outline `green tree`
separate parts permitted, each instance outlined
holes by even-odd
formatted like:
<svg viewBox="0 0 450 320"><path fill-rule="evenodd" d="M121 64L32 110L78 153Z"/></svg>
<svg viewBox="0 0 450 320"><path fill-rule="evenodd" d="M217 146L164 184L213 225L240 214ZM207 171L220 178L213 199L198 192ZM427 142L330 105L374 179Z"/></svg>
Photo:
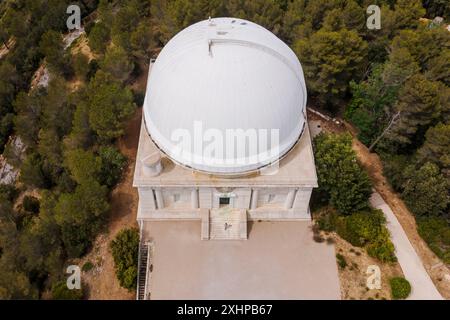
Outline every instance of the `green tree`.
<svg viewBox="0 0 450 320"><path fill-rule="evenodd" d="M441 81L450 87L450 49L443 49L441 53L437 56L429 60L426 64L426 70L425 74L428 79L436 81Z"/></svg>
<svg viewBox="0 0 450 320"><path fill-rule="evenodd" d="M127 53L122 47L118 46L110 46L106 52L104 59L101 61L100 66L102 70L111 74L113 78L117 80L122 82L128 79L134 68L134 65Z"/></svg>
<svg viewBox="0 0 450 320"><path fill-rule="evenodd" d="M283 17L283 13L278 2L274 0L256 0L252 1L240 0L232 0L226 2L226 9L230 15L234 17L246 19L262 26L276 34L280 33Z"/></svg>
<svg viewBox="0 0 450 320"><path fill-rule="evenodd" d="M104 53L109 43L110 39L110 30L107 26L103 21L98 21L95 25L90 32L88 36L89 41L89 45L92 50L98 53Z"/></svg>
<svg viewBox="0 0 450 320"><path fill-rule="evenodd" d="M409 166L404 173L406 181L402 196L411 211L417 215L433 215L435 216L444 214L446 209L450 203L450 199L449 190L450 186L448 180L439 172L439 168L434 164L427 162L417 170L413 165Z"/></svg>
<svg viewBox="0 0 450 320"><path fill-rule="evenodd" d="M27 13L23 10L19 10L18 9L10 7L2 18L2 22L3 26L6 26L6 30L12 35L18 38L22 38L22 37L26 36L28 30L28 25L30 21L27 17Z"/></svg>
<svg viewBox="0 0 450 320"><path fill-rule="evenodd" d="M425 142L422 147L418 151L418 157L419 161L423 163L429 161L434 163L439 166L445 175L449 178L450 176L450 124L443 124L441 123L436 126L429 129L426 133L426 137Z"/></svg>
<svg viewBox="0 0 450 320"><path fill-rule="evenodd" d="M396 110L401 112L400 120L395 124L390 132L386 136L387 139L392 141L401 145L409 144L420 145L423 139L423 134L433 122L439 119L441 112L439 93L439 87L438 83L429 81L420 73L409 78L405 83L399 94L399 100L395 107Z"/></svg>
<svg viewBox="0 0 450 320"><path fill-rule="evenodd" d="M79 257L85 253L90 246L94 236L100 230L105 217L106 212L110 209L107 198L108 191L106 186L102 186L93 179L83 181L83 184L77 186L74 193L62 193L55 206L55 218L57 222L61 227L62 239L66 251L69 257Z"/></svg>
<svg viewBox="0 0 450 320"><path fill-rule="evenodd" d="M4 115L12 110L11 105L14 99L15 92L18 87L19 83L19 77L16 68L11 64L7 61L0 63L0 116Z"/></svg>
<svg viewBox="0 0 450 320"><path fill-rule="evenodd" d="M132 92L127 88L123 88L119 81L113 80L112 76L106 73L99 71L89 84L88 93L89 110L88 113L90 126L97 134L101 139L108 140L116 138L120 136L124 133L124 122L133 114L135 107Z"/></svg>
<svg viewBox="0 0 450 320"><path fill-rule="evenodd" d="M76 75L79 79L84 81L87 80L87 76L89 72L90 68L89 63L89 59L87 56L80 52L80 53L75 54L72 59L72 64Z"/></svg>
<svg viewBox="0 0 450 320"><path fill-rule="evenodd" d="M388 86L392 86L399 87L403 85L409 78L419 72L420 68L414 57L410 53L406 48L400 47L402 48L394 48L391 52L389 56L389 60L385 63L382 74L383 82Z"/></svg>
<svg viewBox="0 0 450 320"><path fill-rule="evenodd" d="M110 146L102 146L99 150L99 157L101 160L101 164L100 179L101 183L111 188L111 187L115 186L120 179L123 171L126 165L126 157L121 154L117 148Z"/></svg>
<svg viewBox="0 0 450 320"><path fill-rule="evenodd" d="M52 71L63 74L67 74L69 65L67 59L64 49L62 39L62 35L58 32L50 30L43 35L39 45L40 51L46 58L48 64Z"/></svg>
<svg viewBox="0 0 450 320"><path fill-rule="evenodd" d="M351 82L350 85L353 96L345 112L345 117L349 120L359 129L358 138L367 145L370 145L374 140L383 130L386 126L389 120L390 111L397 98L397 87L389 86L383 80L383 66L376 66L367 80L359 83Z"/></svg>
<svg viewBox="0 0 450 320"><path fill-rule="evenodd" d="M39 137L38 152L42 160L42 166L44 171L47 175L51 177L53 182L57 180L62 170L62 159L61 142L55 130L50 128L51 129L41 129L39 133Z"/></svg>
<svg viewBox="0 0 450 320"><path fill-rule="evenodd" d="M136 29L131 34L130 38L131 46L133 50L133 54L138 57L148 60L151 58L151 54L152 50L155 46L155 41L153 32L150 26L150 22L145 20L140 22Z"/></svg>
<svg viewBox="0 0 450 320"><path fill-rule="evenodd" d="M0 278L0 299L4 300L21 299L37 299L38 295L36 288L32 286L26 274L22 272L16 271L6 267L1 262L0 267L0 271L2 275Z"/></svg>
<svg viewBox="0 0 450 320"><path fill-rule="evenodd" d="M139 232L135 229L124 229L118 233L114 240L110 244L115 264L116 274L121 286L130 290L136 289L139 242Z"/></svg>
<svg viewBox="0 0 450 320"><path fill-rule="evenodd" d="M66 281L60 281L53 286L51 291L52 295L52 299L57 300L81 300L83 297L83 290L79 289L74 289L72 290L67 287Z"/></svg>
<svg viewBox="0 0 450 320"><path fill-rule="evenodd" d="M355 31L349 31L345 29L338 31L327 31L322 29L315 33L309 38L296 41L294 45L294 49L302 63L309 90L316 96L322 104L332 106L336 105L347 93L349 86L349 81L357 79L361 76L367 51L367 45L358 35Z"/></svg>
<svg viewBox="0 0 450 320"><path fill-rule="evenodd" d="M423 17L425 13L425 10L422 6L421 0L397 0L394 7L395 20L396 28L399 29L414 29L418 26L419 22L419 18Z"/></svg>
<svg viewBox="0 0 450 320"><path fill-rule="evenodd" d="M68 150L65 155L65 160L72 176L72 177L77 183L82 184L87 181L94 179L98 181L100 172L102 167L101 158L97 157L90 151L85 151L81 149L76 149L72 150Z"/></svg>
<svg viewBox="0 0 450 320"><path fill-rule="evenodd" d="M107 199L108 191L106 187L101 185L93 179L90 179L77 186L75 192L70 194L62 194L59 198L55 208L56 220L61 225L66 222L69 223L75 223L78 225L82 225L90 222L94 222L103 217L105 213L109 210L109 205ZM91 226L95 229L98 225Z"/></svg>
<svg viewBox="0 0 450 320"><path fill-rule="evenodd" d="M450 47L450 37L447 31L443 28L419 28L416 30L409 29L400 31L396 37L392 40L391 49L394 50L400 48L404 48L408 50L415 60L418 63L422 70L426 70L431 60L439 56L442 52Z"/></svg>
<svg viewBox="0 0 450 320"><path fill-rule="evenodd" d="M30 97L24 92L20 92L17 96L15 102L13 103L16 114L14 121L14 128L16 132L28 146L33 145L37 143L38 139L39 121L41 113L42 108L41 101L41 93L37 92L33 92Z"/></svg>
<svg viewBox="0 0 450 320"><path fill-rule="evenodd" d="M303 30L306 24L307 16L305 13L305 9L307 2L306 0L293 0L289 2L283 18L283 21L280 33L281 37L288 43L293 43L294 39L301 38L300 34L304 34L302 30ZM309 29L313 30L310 22L309 24Z"/></svg>
<svg viewBox="0 0 450 320"><path fill-rule="evenodd" d="M205 19L209 16L214 17L227 16L227 10L225 7L225 2L222 0L176 0L172 1L162 0L156 0L151 2L151 14L155 28L155 35L163 45L170 40L175 34L194 23Z"/></svg>
<svg viewBox="0 0 450 320"><path fill-rule="evenodd" d="M43 188L48 186L48 181L43 171L42 166L42 160L37 153L33 153L28 155L24 161L21 167L20 176L20 181L28 185L33 186L39 188Z"/></svg>
<svg viewBox="0 0 450 320"><path fill-rule="evenodd" d="M40 118L40 127L44 128L53 129L58 135L58 137L62 137L70 131L74 108L71 103L65 80L63 78L56 76L52 76L52 79L49 83L46 94L42 99L42 110Z"/></svg>
<svg viewBox="0 0 450 320"><path fill-rule="evenodd" d="M427 17L431 18L432 19L437 16L444 17L448 18L450 15L450 4L448 1L444 0L423 0L422 2L423 4L424 9L425 7L427 13Z"/></svg>
<svg viewBox="0 0 450 320"><path fill-rule="evenodd" d="M365 31L366 27L366 23L365 10L357 4L359 3L352 0L344 2L343 7L338 7L327 11L323 21L323 28L330 31L334 31L339 30L345 28L349 30L353 30L361 34Z"/></svg>
<svg viewBox="0 0 450 320"><path fill-rule="evenodd" d="M72 125L72 130L69 135L69 136L65 138L64 143L66 149L87 148L92 145L95 139L93 130L90 126L89 119L89 110L88 99L87 95L84 91L81 98L78 102L75 110Z"/></svg>
<svg viewBox="0 0 450 320"><path fill-rule="evenodd" d="M9 49L8 44L8 40L9 42L10 37L5 27L1 25L0 26L0 45L2 45L7 49Z"/></svg>
<svg viewBox="0 0 450 320"><path fill-rule="evenodd" d="M314 150L319 183L319 189L317 192L322 192L329 198L330 204L343 214L348 214L368 207L368 200L372 192L371 187L371 183L367 174L360 166L357 161L355 152L352 149L352 140L350 135L335 135L320 133L314 140Z"/></svg>
<svg viewBox="0 0 450 320"><path fill-rule="evenodd" d="M139 22L139 12L137 8L132 1L122 6L115 15L114 18L111 30L112 40L115 45L121 47L127 51L125 52L131 52L131 48L130 37L131 32L136 29Z"/></svg>

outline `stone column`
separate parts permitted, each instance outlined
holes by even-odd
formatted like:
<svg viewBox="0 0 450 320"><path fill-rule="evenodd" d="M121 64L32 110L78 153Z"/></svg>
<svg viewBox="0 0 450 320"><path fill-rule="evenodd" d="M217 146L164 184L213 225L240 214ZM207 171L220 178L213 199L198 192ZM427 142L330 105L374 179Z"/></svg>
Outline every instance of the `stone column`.
<svg viewBox="0 0 450 320"><path fill-rule="evenodd" d="M291 189L293 190L290 190L285 200L285 205L284 203L285 209L292 209L295 197L296 192L297 190L295 189Z"/></svg>
<svg viewBox="0 0 450 320"><path fill-rule="evenodd" d="M257 207L259 192L260 191L256 189L252 189L251 202L251 203L250 209L256 209Z"/></svg>
<svg viewBox="0 0 450 320"><path fill-rule="evenodd" d="M154 190L157 204L157 209L163 209L164 207L164 203L161 189L156 189Z"/></svg>
<svg viewBox="0 0 450 320"><path fill-rule="evenodd" d="M199 200L198 191L195 187L191 192L191 204L193 209L198 209L199 207Z"/></svg>

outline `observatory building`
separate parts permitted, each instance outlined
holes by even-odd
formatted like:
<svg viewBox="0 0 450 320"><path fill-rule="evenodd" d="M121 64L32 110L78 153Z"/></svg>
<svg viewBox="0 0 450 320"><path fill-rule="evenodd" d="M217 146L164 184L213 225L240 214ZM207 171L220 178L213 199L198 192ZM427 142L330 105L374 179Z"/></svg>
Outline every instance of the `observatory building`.
<svg viewBox="0 0 450 320"><path fill-rule="evenodd" d="M199 22L183 30L168 42L155 61L151 61L143 112L143 117L133 183L139 193L138 221L142 229L150 220L198 220L201 225L201 239L247 239L247 220L270 220L277 221L310 219L309 204L312 189L318 185L309 130L306 115L307 92L301 64L292 50L272 33L260 26L246 20L231 18L216 18Z"/></svg>

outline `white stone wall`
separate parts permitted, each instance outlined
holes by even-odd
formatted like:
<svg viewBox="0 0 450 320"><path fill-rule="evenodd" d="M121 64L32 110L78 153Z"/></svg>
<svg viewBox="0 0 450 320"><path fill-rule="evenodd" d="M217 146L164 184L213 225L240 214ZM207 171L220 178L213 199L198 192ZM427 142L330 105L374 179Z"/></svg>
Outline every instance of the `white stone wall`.
<svg viewBox="0 0 450 320"><path fill-rule="evenodd" d="M192 188L162 188L162 193L164 204L164 209L192 209L191 194Z"/></svg>
<svg viewBox="0 0 450 320"><path fill-rule="evenodd" d="M220 197L230 197L230 207L237 209L244 209L248 211L250 218L271 220L294 219L297 217L305 217L309 216L309 204L312 188L265 187L251 188L235 188L228 191L219 190L212 187L187 187L179 188L171 187L161 188L139 187L140 211L143 216L155 214L159 218L164 217L164 214L183 217L200 218L200 209L215 209L220 207L219 202Z"/></svg>

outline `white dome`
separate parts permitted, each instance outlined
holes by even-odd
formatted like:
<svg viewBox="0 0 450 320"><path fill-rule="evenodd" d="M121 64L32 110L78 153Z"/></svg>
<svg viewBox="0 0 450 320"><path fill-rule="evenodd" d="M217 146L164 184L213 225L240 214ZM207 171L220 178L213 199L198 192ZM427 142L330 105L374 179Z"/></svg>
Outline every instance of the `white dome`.
<svg viewBox="0 0 450 320"><path fill-rule="evenodd" d="M306 89L302 68L294 52L284 43L273 34L261 26L245 20L230 18L217 18L197 23L183 30L168 42L159 55L152 67L149 77L144 105L144 115L147 129L154 142L160 149L177 163L198 170L218 174L239 174L259 169L280 159L294 146L301 134L305 123ZM220 132L225 137L228 131L240 129L264 133L264 129L269 130L267 143L258 134L258 144L263 147L255 149L253 145L247 146L237 143L236 146L226 151L230 144L225 142L224 153L207 151L208 142L204 142L204 148L198 148L194 146L198 140L192 140L191 145L176 143L179 132L189 133L193 139L202 135L197 135L200 123L204 134L209 129L216 129L210 132L215 138ZM274 146L275 138L270 138L270 131L279 130L278 143ZM264 152L264 143L273 152Z"/></svg>

